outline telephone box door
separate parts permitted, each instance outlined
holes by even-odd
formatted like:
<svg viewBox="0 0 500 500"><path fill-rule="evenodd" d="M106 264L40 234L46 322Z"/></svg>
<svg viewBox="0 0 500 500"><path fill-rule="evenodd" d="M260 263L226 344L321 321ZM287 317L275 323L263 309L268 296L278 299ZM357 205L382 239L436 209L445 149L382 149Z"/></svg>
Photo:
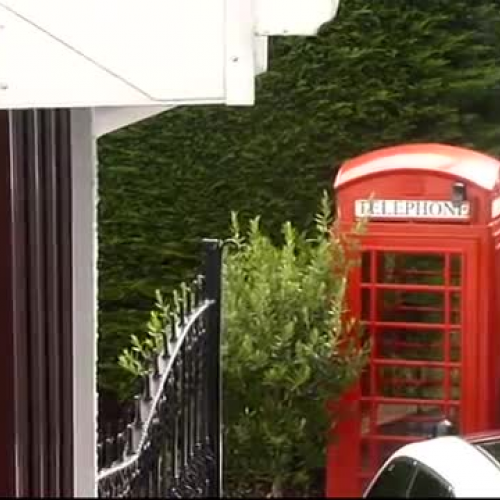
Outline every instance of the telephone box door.
<svg viewBox="0 0 500 500"><path fill-rule="evenodd" d="M390 245L384 244L382 239L367 236L362 245L362 264L358 275L359 283L354 285L365 334L371 337L370 361L361 379L360 437L350 442L360 442L360 463L358 480L361 491L390 454L404 444L430 437L435 423L446 417L453 421L463 432L475 431L477 405L475 399L474 377L477 361L475 350L476 311L466 304L475 303L474 295L477 291L477 241L470 241L421 237L415 239L390 237Z"/></svg>

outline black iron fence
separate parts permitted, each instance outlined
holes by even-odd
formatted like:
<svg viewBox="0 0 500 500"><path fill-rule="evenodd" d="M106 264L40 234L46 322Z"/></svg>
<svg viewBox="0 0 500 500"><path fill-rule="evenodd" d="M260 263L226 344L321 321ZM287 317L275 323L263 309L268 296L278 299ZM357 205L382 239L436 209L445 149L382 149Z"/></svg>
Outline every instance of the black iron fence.
<svg viewBox="0 0 500 500"><path fill-rule="evenodd" d="M222 244L217 240L204 240L204 268L181 304L181 309L178 320L171 323L171 328L163 333L163 352L151 359L149 373L144 377L142 391L135 399L133 414L125 425L99 442L99 463L98 488L99 498L160 498L222 497L221 384L220 360L221 276Z"/></svg>

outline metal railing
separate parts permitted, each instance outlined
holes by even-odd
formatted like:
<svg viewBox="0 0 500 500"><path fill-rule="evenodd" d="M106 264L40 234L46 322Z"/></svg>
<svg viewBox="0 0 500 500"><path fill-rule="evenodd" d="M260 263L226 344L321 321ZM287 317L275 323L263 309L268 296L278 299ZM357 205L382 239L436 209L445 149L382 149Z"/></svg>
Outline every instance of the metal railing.
<svg viewBox="0 0 500 500"><path fill-rule="evenodd" d="M182 306L178 321L171 323L171 328L163 333L163 352L152 359L150 372L144 377L142 390L134 402L134 414L126 425L99 443L98 495L104 498L171 498L222 497L222 458L220 337L221 331L221 286L222 244L217 240L204 240L204 272L196 281Z"/></svg>

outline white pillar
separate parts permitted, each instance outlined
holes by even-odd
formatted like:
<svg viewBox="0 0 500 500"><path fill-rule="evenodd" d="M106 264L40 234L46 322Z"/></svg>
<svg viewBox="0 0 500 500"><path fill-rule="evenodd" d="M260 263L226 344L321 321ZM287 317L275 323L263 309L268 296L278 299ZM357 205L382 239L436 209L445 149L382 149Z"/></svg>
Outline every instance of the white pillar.
<svg viewBox="0 0 500 500"><path fill-rule="evenodd" d="M93 131L93 110L85 109L72 110L72 181L73 213L73 333L74 442L74 497L97 497L96 485L97 465L96 447L97 433L97 391L96 387L97 357L97 207L96 142Z"/></svg>

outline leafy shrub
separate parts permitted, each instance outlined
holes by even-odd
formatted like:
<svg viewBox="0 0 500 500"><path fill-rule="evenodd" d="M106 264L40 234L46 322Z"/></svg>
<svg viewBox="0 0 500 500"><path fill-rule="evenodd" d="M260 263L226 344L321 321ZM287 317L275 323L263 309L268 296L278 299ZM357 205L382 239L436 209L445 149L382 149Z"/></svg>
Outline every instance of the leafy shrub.
<svg viewBox="0 0 500 500"><path fill-rule="evenodd" d="M237 248L226 255L224 283L224 350L225 465L227 489L240 494L246 491L255 496L257 486L272 496L281 496L292 488L294 492L307 490L313 470L324 467L328 431L333 419L326 410L327 402L338 397L358 376L365 360L366 349L360 345L357 324L346 320L344 301L348 274L355 261L347 257L346 244L328 231L331 226L330 203L325 195L320 212L317 216L315 235L309 239L289 222L283 225L284 244L277 245L261 230L259 217L251 220L246 235L241 235L237 215L232 216L232 239ZM348 247L355 242L347 241Z"/></svg>
<svg viewBox="0 0 500 500"><path fill-rule="evenodd" d="M232 213L232 240L235 248L224 256L224 342L223 346L225 455L224 466L228 493L240 495L262 493L277 497L291 491L308 493L313 473L324 466L324 451L334 416L327 409L327 403L335 399L358 377L366 358L366 346L359 340L357 324L349 320L343 307L348 274L355 262L348 251L355 244L354 240L342 240L328 230L332 225L329 199L325 193L320 213L316 217L316 230L312 238L298 231L290 222L283 224L283 244L276 243L261 230L259 217L251 220L246 235L242 235L236 214ZM157 292L155 306L151 312L146 335L141 338L132 335L129 349L124 350L119 358L120 367L137 380L144 375L152 355L162 351L162 333L177 316L180 303L189 291L183 283L179 290L174 292L172 304L167 302L161 292Z"/></svg>
<svg viewBox="0 0 500 500"><path fill-rule="evenodd" d="M150 312L146 335L140 337L134 334L130 338L130 347L123 350L118 359L118 365L136 380L146 375L151 368L151 363L153 356L162 353L164 348L164 332L169 332L172 323L177 324L181 316L181 303L186 303L186 296L190 292L190 288L183 282L178 289L173 290L171 302L167 300L160 290L156 290L156 301L154 307Z"/></svg>

